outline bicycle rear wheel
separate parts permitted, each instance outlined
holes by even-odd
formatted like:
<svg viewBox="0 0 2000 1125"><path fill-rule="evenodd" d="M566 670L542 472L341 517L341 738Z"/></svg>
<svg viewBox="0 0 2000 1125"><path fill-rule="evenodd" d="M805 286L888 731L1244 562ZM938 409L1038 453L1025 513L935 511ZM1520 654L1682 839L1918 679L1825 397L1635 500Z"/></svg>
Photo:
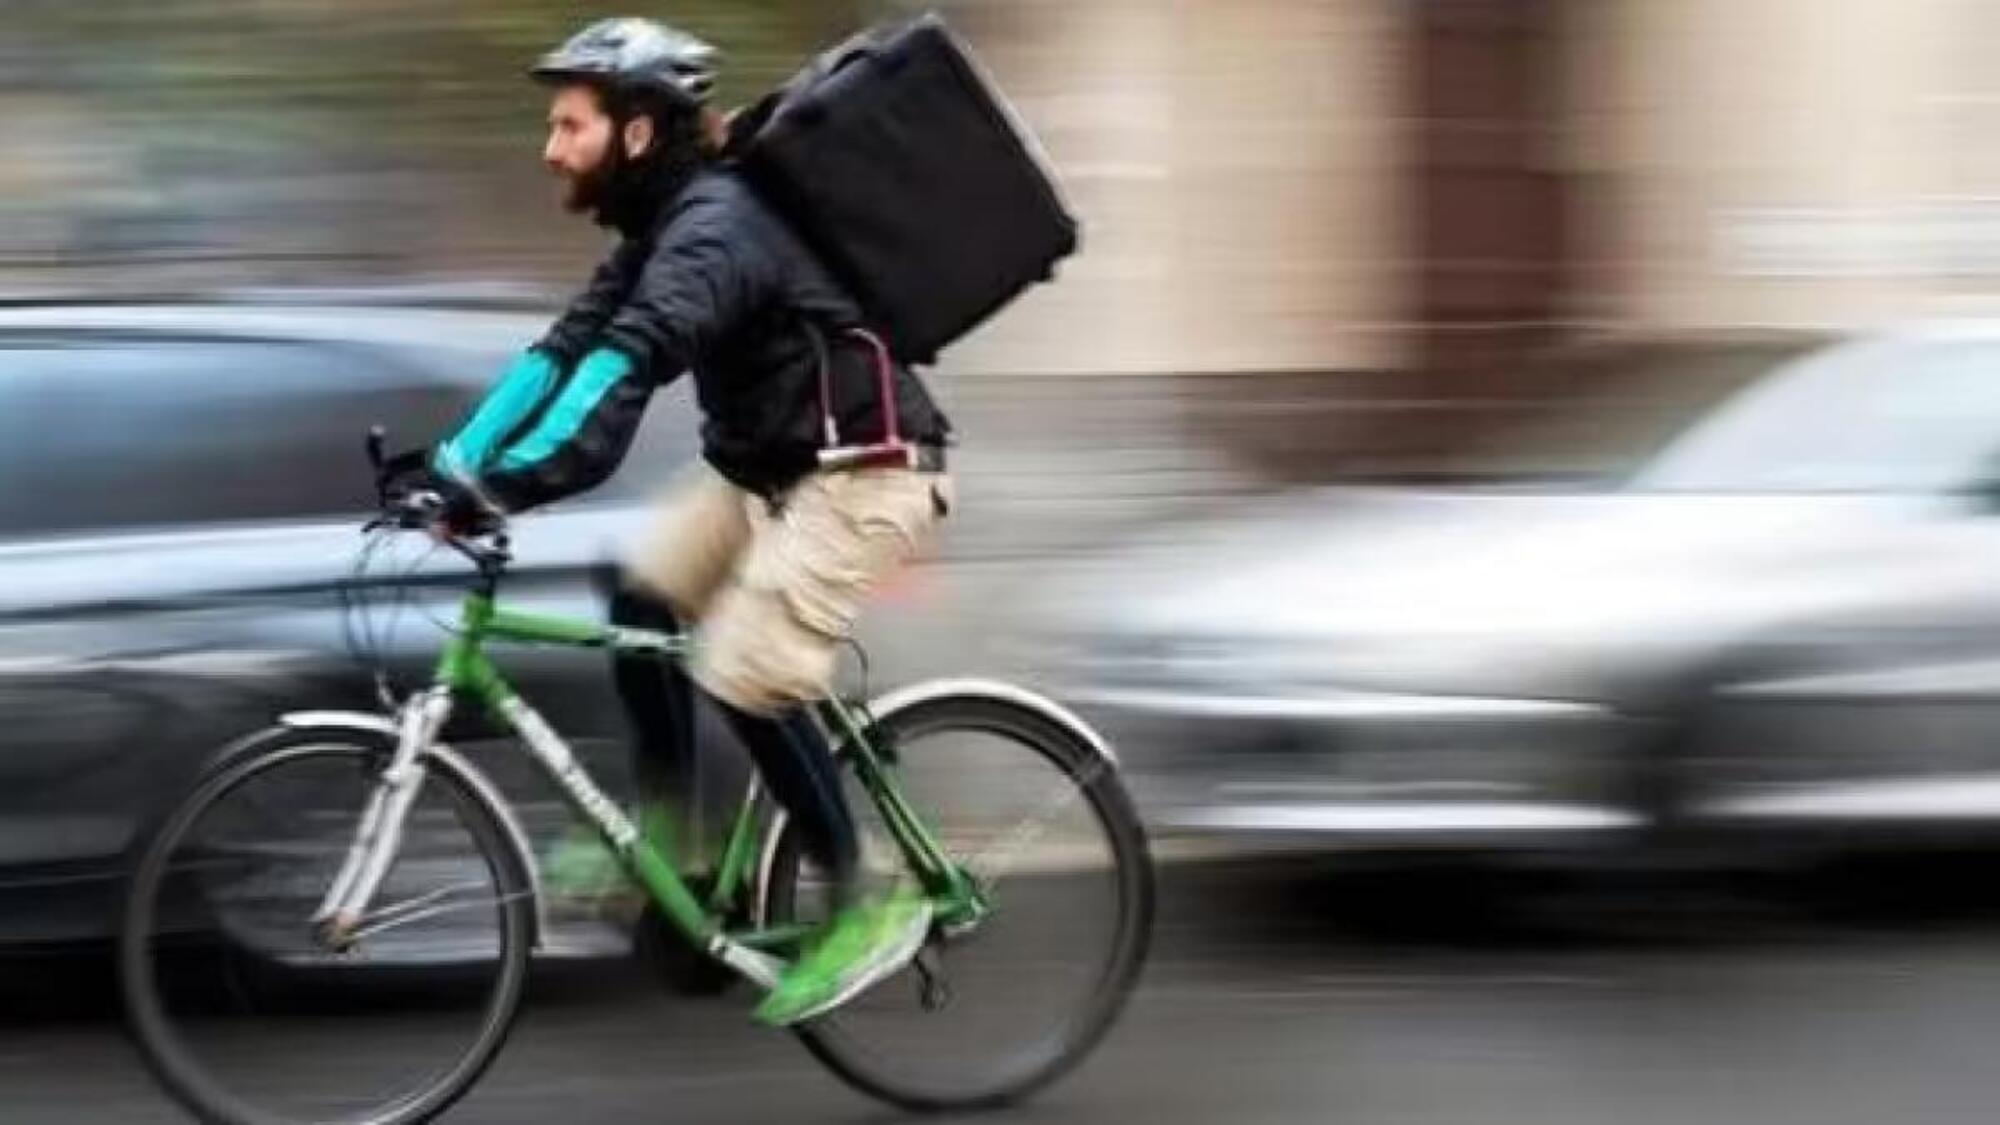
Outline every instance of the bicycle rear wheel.
<svg viewBox="0 0 2000 1125"><path fill-rule="evenodd" d="M201 1119L240 1125L287 1125L294 1122L397 1124L431 1119L469 1088L500 1047L519 1005L533 928L531 881L503 828L470 779L445 760L432 757L400 850L353 948L332 951L316 937L312 916L354 838L359 814L393 751L393 738L344 729L283 731L256 739L213 766L154 832L134 870L119 949L121 980L131 1024L145 1059L166 1088Z"/></svg>
<svg viewBox="0 0 2000 1125"><path fill-rule="evenodd" d="M1150 940L1155 880L1144 830L1112 764L1079 729L1037 708L996 696L952 694L877 715L878 742L892 749L898 785L953 859L985 892L992 910L960 932L936 925L918 962L827 1016L795 1029L811 1052L851 1086L898 1106L922 1111L991 1107L1020 1099L1066 1073L1091 1051L1116 1019L1135 984ZM827 911L825 880L801 854L796 834L784 829L776 841L767 881L765 915L771 923L818 921ZM865 878L878 884L910 878L903 856L867 795L850 779L850 801L862 829Z"/></svg>

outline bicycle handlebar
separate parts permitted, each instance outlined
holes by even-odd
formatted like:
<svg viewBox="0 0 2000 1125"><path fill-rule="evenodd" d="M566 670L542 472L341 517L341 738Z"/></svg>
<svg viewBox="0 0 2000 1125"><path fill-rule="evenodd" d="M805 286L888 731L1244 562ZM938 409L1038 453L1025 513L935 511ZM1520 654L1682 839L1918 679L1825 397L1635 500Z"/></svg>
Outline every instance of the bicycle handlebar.
<svg viewBox="0 0 2000 1125"><path fill-rule="evenodd" d="M378 424L368 431L365 448L376 480L379 512L364 524L364 532L385 528L426 531L485 570L505 563L509 557L506 533L507 515L475 487L466 487L464 494L478 509L481 526L469 529L456 528L448 519L450 503L435 487L398 487L398 478L423 469L426 459L425 451L415 450L386 457L387 432ZM491 543L479 542L490 536Z"/></svg>

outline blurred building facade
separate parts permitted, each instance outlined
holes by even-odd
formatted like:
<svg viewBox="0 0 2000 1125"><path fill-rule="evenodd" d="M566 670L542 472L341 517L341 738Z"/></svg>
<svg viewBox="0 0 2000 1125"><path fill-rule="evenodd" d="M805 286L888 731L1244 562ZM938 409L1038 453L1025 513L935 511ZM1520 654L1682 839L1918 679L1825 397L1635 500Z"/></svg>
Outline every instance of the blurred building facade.
<svg viewBox="0 0 2000 1125"><path fill-rule="evenodd" d="M1706 333L1749 325L1847 325L1973 307L2000 276L2000 82L1980 50L2000 28L2000 9L1982 0L948 0L942 5L979 47L1044 139L1087 225L1086 251L1063 275L950 356L953 369L997 374L1402 372L1427 395L1511 395L1536 357L1600 333ZM19 292L78 277L85 287L444 274L525 277L560 291L587 268L600 236L554 214L535 159L540 108L519 79L519 61L579 17L554 0L327 3L320 0L114 0L88 6L17 0L0 68L0 281ZM909 3L690 2L660 7L734 48L746 97L840 31Z"/></svg>
<svg viewBox="0 0 2000 1125"><path fill-rule="evenodd" d="M1970 0L1434 0L1107 0L1085 5L1014 3L982 28L1000 67L1043 132L1091 224L1091 249L1060 286L996 328L965 361L1008 369L1272 371L1403 367L1481 381L1504 393L1508 364L1589 332L1698 333L1741 328L1857 325L1978 308L2000 274L2000 84L1979 46L2000 30L2000 8Z"/></svg>

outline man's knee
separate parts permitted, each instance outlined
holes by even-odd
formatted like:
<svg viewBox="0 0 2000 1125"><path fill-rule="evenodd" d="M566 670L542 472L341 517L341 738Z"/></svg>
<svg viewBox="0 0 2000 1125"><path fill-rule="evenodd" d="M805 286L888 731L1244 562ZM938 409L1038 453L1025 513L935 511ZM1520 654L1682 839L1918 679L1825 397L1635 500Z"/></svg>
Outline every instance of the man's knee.
<svg viewBox="0 0 2000 1125"><path fill-rule="evenodd" d="M697 648L693 676L705 690L737 709L753 715L772 715L825 697L830 690L839 639L805 628L786 611L781 599L771 592L740 589L731 592L719 607Z"/></svg>
<svg viewBox="0 0 2000 1125"><path fill-rule="evenodd" d="M687 619L701 617L708 604L727 583L748 543L752 532L745 511L746 495L703 465L676 483L658 509L637 547L625 559L622 577L624 584L676 605Z"/></svg>
<svg viewBox="0 0 2000 1125"><path fill-rule="evenodd" d="M675 599L654 589L629 571L621 570L613 580L609 595L608 614L610 621L615 625L666 632L678 632L685 627L686 615L676 606Z"/></svg>

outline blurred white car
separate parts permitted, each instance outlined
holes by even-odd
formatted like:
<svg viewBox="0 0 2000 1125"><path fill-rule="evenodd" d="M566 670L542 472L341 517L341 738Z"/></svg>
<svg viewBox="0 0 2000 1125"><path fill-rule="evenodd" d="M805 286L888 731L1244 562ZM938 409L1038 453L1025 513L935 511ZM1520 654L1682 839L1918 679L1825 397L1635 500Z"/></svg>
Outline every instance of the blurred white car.
<svg viewBox="0 0 2000 1125"><path fill-rule="evenodd" d="M1235 834L1304 834L1343 845L1502 847L1634 842L1659 829L1756 830L1758 840L1822 829L1852 841L1869 829L1957 842L2000 821L2000 323L1926 327L1834 345L1773 369L1697 422L1629 477L1566 490L1332 488L1295 493L1122 549L1057 599L1067 694L1112 730L1162 824Z"/></svg>

